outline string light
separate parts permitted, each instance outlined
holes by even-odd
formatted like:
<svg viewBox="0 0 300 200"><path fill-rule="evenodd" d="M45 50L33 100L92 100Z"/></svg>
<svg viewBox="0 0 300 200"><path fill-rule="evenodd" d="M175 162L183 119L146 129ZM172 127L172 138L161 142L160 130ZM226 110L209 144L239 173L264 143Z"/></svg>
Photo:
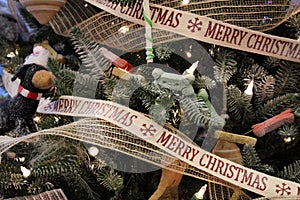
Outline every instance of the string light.
<svg viewBox="0 0 300 200"><path fill-rule="evenodd" d="M283 138L283 139L285 143L289 143L295 139L293 136L293 138L291 137L285 137L287 138Z"/></svg>
<svg viewBox="0 0 300 200"><path fill-rule="evenodd" d="M192 55L191 52L186 52L187 57L190 58L191 58Z"/></svg>
<svg viewBox="0 0 300 200"><path fill-rule="evenodd" d="M93 146L89 148L88 151L91 156L94 156L98 155L99 151L99 149L97 147Z"/></svg>
<svg viewBox="0 0 300 200"><path fill-rule="evenodd" d="M188 51L185 51L187 57L190 58L192 57L192 51L191 53L192 49L192 44L191 46L190 44L189 49Z"/></svg>
<svg viewBox="0 0 300 200"><path fill-rule="evenodd" d="M56 123L59 122L59 118L55 116L54 119Z"/></svg>
<svg viewBox="0 0 300 200"><path fill-rule="evenodd" d="M38 123L39 122L41 121L41 117L39 116L35 116L33 120Z"/></svg>
<svg viewBox="0 0 300 200"><path fill-rule="evenodd" d="M26 178L30 176L31 172L30 170L23 166L21 166L21 170L24 178L25 177Z"/></svg>
<svg viewBox="0 0 300 200"><path fill-rule="evenodd" d="M183 0L182 3L182 5L186 5L189 4L190 1L188 0Z"/></svg>
<svg viewBox="0 0 300 200"><path fill-rule="evenodd" d="M127 26L123 26L117 31L124 34L128 32L129 32L129 27Z"/></svg>
<svg viewBox="0 0 300 200"><path fill-rule="evenodd" d="M207 188L207 184L203 185L205 186L202 186L198 192L194 194L194 197L193 195L192 200L202 200L204 198L204 194L205 194Z"/></svg>
<svg viewBox="0 0 300 200"><path fill-rule="evenodd" d="M254 80L252 79L249 84L247 88L244 92L246 95L252 96L253 94Z"/></svg>
<svg viewBox="0 0 300 200"><path fill-rule="evenodd" d="M6 57L11 58L12 58L19 55L18 49L16 49L15 52L12 52L8 53Z"/></svg>
<svg viewBox="0 0 300 200"><path fill-rule="evenodd" d="M192 64L190 68L186 70L185 71L183 75L188 74L192 74L193 76L193 74L196 69L198 65L199 61L196 61L196 62Z"/></svg>
<svg viewBox="0 0 300 200"><path fill-rule="evenodd" d="M24 162L25 161L25 157L20 157L18 158L19 162Z"/></svg>

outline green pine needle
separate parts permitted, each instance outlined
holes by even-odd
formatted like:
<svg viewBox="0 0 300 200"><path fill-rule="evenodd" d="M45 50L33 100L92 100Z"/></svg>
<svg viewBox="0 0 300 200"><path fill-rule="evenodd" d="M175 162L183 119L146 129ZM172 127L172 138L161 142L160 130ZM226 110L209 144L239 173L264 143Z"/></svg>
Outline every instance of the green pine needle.
<svg viewBox="0 0 300 200"><path fill-rule="evenodd" d="M101 184L109 190L116 191L117 191L121 189L123 185L123 178L117 173L112 169L108 170L109 169L106 169L99 171L96 173L97 181L101 183Z"/></svg>
<svg viewBox="0 0 300 200"><path fill-rule="evenodd" d="M282 171L278 172L278 176L284 179L292 181L299 183L300 183L300 160L298 160L293 163L285 167L284 168Z"/></svg>
<svg viewBox="0 0 300 200"><path fill-rule="evenodd" d="M235 57L235 53L232 51L231 51L226 50L222 51L218 54L215 62L216 64L216 66L214 66L214 74L216 81L220 82L221 83L227 83L233 74L236 72L237 68L237 61L233 58Z"/></svg>
<svg viewBox="0 0 300 200"><path fill-rule="evenodd" d="M262 164L261 160L258 155L254 147L248 145L244 145L242 150L243 162L244 166L247 167L258 170L259 171L269 174L274 174L274 170L271 165L266 164Z"/></svg>
<svg viewBox="0 0 300 200"><path fill-rule="evenodd" d="M230 118L238 123L242 122L242 124L245 124L252 120L253 116L254 116L251 103L250 100L251 97L241 92L236 86L232 85L231 85L227 88L226 92L227 100L227 107Z"/></svg>

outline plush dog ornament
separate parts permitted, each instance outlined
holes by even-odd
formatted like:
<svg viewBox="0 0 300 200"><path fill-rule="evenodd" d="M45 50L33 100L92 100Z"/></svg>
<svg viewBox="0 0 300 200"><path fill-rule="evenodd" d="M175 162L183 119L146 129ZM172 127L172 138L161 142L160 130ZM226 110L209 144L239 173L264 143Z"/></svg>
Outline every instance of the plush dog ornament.
<svg viewBox="0 0 300 200"><path fill-rule="evenodd" d="M54 84L54 77L51 72L47 69L47 65L49 53L47 50L40 46L38 46L33 48L33 53L26 58L24 63L22 67L18 69L12 78L12 82L19 78L20 82L18 89L18 94L12 98L8 100L1 102L0 107L0 135L3 135L7 132L11 130L16 129L16 133L19 135L23 135L29 132L36 132L37 130L36 126L33 120L33 117L35 113L39 103L39 101L43 94L53 88Z"/></svg>

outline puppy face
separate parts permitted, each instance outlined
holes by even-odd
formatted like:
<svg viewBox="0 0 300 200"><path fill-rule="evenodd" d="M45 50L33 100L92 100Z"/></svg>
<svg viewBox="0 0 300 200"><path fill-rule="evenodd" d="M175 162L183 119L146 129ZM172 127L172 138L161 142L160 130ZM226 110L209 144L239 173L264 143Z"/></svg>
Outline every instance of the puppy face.
<svg viewBox="0 0 300 200"><path fill-rule="evenodd" d="M51 72L50 72L46 70L40 70L36 72L35 73L32 78L32 84L33 84L35 88L43 90L51 89L54 85L54 77Z"/></svg>

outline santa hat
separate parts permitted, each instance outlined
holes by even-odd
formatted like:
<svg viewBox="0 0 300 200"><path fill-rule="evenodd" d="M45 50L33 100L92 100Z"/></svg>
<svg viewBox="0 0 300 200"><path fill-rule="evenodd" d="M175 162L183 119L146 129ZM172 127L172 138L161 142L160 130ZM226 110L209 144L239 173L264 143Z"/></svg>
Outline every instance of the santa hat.
<svg viewBox="0 0 300 200"><path fill-rule="evenodd" d="M35 64L43 66L47 68L47 64L49 56L49 51L41 46L35 46L33 49L33 53L26 57L24 64L24 65L31 64Z"/></svg>

